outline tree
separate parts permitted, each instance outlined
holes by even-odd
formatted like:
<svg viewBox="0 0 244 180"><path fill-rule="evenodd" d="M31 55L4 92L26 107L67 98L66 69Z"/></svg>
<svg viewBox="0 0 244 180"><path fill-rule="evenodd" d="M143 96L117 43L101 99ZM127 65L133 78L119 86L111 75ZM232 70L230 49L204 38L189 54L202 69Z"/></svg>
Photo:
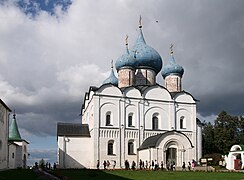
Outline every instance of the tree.
<svg viewBox="0 0 244 180"><path fill-rule="evenodd" d="M239 144L240 140L239 142L240 135L239 137L239 124L238 117L236 116L232 116L228 114L224 111L222 111L218 116L214 124L214 142L217 149L216 150L217 152L215 153L227 154L229 151L232 145L237 144Z"/></svg>
<svg viewBox="0 0 244 180"><path fill-rule="evenodd" d="M210 122L208 123L204 122L203 125L203 129L202 133L203 137L203 154L211 154L215 152L216 152L216 147L214 141L214 127Z"/></svg>

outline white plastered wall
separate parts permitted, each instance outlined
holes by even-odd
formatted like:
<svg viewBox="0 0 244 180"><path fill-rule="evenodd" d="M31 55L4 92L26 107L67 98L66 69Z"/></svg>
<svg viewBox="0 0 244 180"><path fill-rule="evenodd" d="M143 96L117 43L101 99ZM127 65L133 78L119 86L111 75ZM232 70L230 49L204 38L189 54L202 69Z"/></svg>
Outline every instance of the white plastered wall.
<svg viewBox="0 0 244 180"><path fill-rule="evenodd" d="M63 137L59 136L58 139L58 157L59 157L58 161L60 168L85 168L83 167L90 168L94 168L94 166L93 161L94 163L93 150L92 146L93 144L91 138L87 137Z"/></svg>

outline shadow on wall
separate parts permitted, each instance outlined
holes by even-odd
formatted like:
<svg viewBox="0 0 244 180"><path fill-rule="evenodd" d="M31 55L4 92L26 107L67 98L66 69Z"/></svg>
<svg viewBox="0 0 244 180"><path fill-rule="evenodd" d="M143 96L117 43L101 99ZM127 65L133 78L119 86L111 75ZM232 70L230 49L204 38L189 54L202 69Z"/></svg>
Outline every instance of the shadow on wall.
<svg viewBox="0 0 244 180"><path fill-rule="evenodd" d="M69 179L75 180L75 179L79 180L78 179L98 179L113 180L111 179L120 180L129 180L129 178L126 178L111 174L109 172L102 170L83 169L77 170L79 169L70 169L68 170L62 169L58 170L55 172L58 173L60 175L67 177Z"/></svg>
<svg viewBox="0 0 244 180"><path fill-rule="evenodd" d="M59 147L59 168L70 168L72 169L76 168L80 169L84 169L86 168L85 166L81 164L72 157L70 156L62 150Z"/></svg>

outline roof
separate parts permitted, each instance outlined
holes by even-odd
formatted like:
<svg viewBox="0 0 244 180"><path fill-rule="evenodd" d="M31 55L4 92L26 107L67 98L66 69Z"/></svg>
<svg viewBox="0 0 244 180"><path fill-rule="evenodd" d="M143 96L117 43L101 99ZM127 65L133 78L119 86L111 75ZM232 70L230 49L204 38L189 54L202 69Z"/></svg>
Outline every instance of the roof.
<svg viewBox="0 0 244 180"><path fill-rule="evenodd" d="M113 68L111 68L111 72L109 77L103 81L103 84L112 84L116 86L118 86L118 79L114 74Z"/></svg>
<svg viewBox="0 0 244 180"><path fill-rule="evenodd" d="M168 131L164 133L156 134L158 135L151 136L144 140L144 141L140 147L137 149L140 150L151 148L155 148L159 139L164 135L175 132L181 134L186 137L189 141L192 147L193 147L193 146L189 138L183 133L182 132L173 130L174 131Z"/></svg>
<svg viewBox="0 0 244 180"><path fill-rule="evenodd" d="M9 140L12 141L22 141L18 128L18 126L16 120L16 116L14 113L13 118L11 124L9 128Z"/></svg>
<svg viewBox="0 0 244 180"><path fill-rule="evenodd" d="M72 123L58 123L57 126L57 136L64 136L81 137L91 137L90 135L89 128L88 124Z"/></svg>
<svg viewBox="0 0 244 180"><path fill-rule="evenodd" d="M0 103L7 109L11 112L11 110L0 98Z"/></svg>

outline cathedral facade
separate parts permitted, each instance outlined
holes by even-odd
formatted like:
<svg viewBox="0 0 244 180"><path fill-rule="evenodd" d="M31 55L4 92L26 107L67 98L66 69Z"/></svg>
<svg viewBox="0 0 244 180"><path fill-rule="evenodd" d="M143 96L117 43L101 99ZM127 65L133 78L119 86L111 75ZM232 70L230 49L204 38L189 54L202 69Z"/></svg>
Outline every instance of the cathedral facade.
<svg viewBox="0 0 244 180"><path fill-rule="evenodd" d="M147 44L144 38L141 25L140 23L137 39L133 47L129 50L127 39L124 54L115 61L118 78L114 74L113 64L110 75L103 83L100 87L91 86L85 95L83 104L81 108L82 123L78 124L66 123L58 123L57 128L58 154L58 163L61 168L94 168L101 167L104 161L116 162L116 168L124 168L126 160L130 162L135 161L137 165L140 160L150 162L154 161L166 164L167 162L174 163L178 166L193 160L200 160L202 153L202 140L201 123L196 116L196 104L197 100L189 93L182 89L182 79L184 72L183 67L177 64L174 58L172 45L168 64L163 66L163 62L159 53L153 48ZM156 83L156 77L160 72L165 82L164 86L160 85Z"/></svg>

